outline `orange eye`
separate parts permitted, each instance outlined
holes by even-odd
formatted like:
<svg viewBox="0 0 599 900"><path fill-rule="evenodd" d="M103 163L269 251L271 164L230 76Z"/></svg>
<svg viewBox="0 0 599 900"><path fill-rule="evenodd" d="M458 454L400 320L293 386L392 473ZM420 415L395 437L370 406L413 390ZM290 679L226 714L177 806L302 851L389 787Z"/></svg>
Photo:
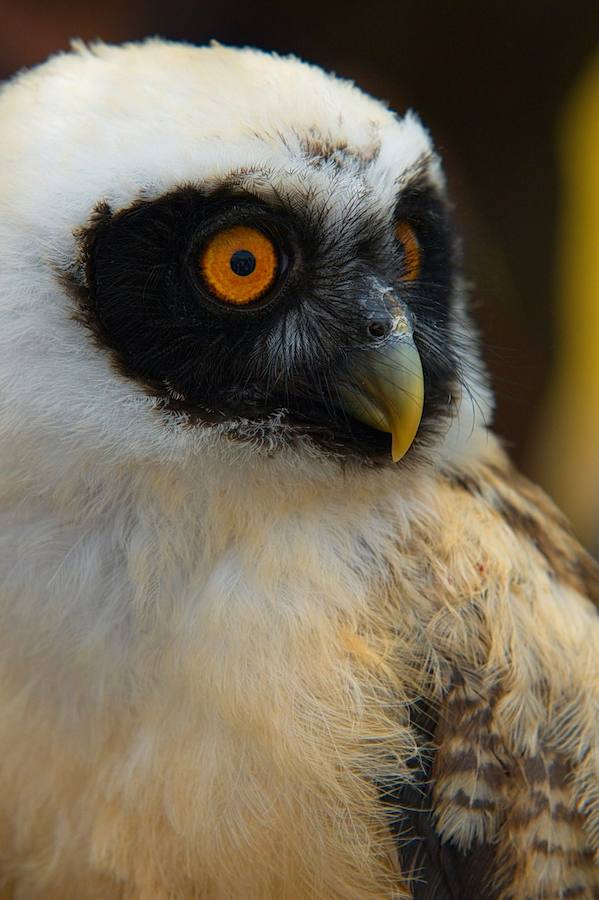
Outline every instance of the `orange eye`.
<svg viewBox="0 0 599 900"><path fill-rule="evenodd" d="M406 221L401 221L395 224L395 235L403 250L402 280L410 282L415 280L419 277L421 268L421 248L413 228Z"/></svg>
<svg viewBox="0 0 599 900"><path fill-rule="evenodd" d="M244 305L260 299L274 283L278 269L278 259L274 243L261 231L250 226L237 225L223 230L213 235L203 247L200 258L200 268L202 276L211 293L219 299L233 305Z"/></svg>

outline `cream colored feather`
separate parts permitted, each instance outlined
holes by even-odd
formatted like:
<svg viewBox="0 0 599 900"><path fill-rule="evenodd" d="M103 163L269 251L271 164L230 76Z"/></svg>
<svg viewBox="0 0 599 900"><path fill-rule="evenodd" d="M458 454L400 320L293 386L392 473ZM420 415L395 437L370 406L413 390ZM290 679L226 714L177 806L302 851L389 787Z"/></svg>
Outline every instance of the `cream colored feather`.
<svg viewBox="0 0 599 900"><path fill-rule="evenodd" d="M418 872L403 871L380 786L410 783L415 760L434 752L431 822L444 844L473 854L483 842L493 847L488 887L466 897L593 897L599 890L599 632L596 572L549 502L514 473L486 425L491 406L474 350L463 362L465 388L452 419L416 462L378 469L338 461L306 441L285 446L274 422L266 450L249 428L233 436L233 426L189 429L165 415L134 381L124 379L84 333L63 278L77 267L77 235L100 200L117 210L187 182L215 184L232 174L265 199L280 188L323 194L331 223L343 213L335 197L371 193L381 205L390 203L399 182L427 158L428 178L442 189L442 173L426 132L412 113L401 119L351 86L292 59L213 46L199 49L152 40L139 46L78 48L9 83L0 97L0 800L0 875L7 898L60 900L188 898L207 900L376 900L415 896ZM300 135L314 133L367 155L374 142L381 150L359 175L305 164ZM413 725L411 708L425 702L437 727L431 740ZM455 334L472 335L456 294Z"/></svg>

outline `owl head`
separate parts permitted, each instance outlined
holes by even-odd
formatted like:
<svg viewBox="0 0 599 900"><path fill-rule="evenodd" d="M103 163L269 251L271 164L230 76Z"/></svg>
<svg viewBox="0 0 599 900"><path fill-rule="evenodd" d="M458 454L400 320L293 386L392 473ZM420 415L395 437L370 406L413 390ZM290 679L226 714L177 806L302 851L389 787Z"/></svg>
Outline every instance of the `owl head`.
<svg viewBox="0 0 599 900"><path fill-rule="evenodd" d="M0 422L6 458L55 473L58 480L78 466L139 466L148 461L195 468L219 460L240 468L284 466L318 472L387 467L398 473L445 462L474 444L489 415L490 402L473 329L467 317L454 230L440 162L426 130L412 112L400 117L352 85L292 58L216 45L199 48L153 39L137 45L79 47L13 79L0 94Z"/></svg>

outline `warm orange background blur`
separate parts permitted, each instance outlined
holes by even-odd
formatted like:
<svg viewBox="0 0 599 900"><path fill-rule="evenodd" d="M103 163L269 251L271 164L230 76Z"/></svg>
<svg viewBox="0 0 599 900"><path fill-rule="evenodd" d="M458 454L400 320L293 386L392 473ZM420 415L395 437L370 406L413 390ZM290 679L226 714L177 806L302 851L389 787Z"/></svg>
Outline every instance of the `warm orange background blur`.
<svg viewBox="0 0 599 900"><path fill-rule="evenodd" d="M358 3L323 0L276 5L263 2L184 2L74 3L0 0L0 78L67 46L71 37L119 41L154 34L201 43L211 39L292 52L349 77L399 110L412 105L430 126L445 157L465 241L467 265L474 285L477 312L498 397L497 426L523 470L543 483L572 517L577 530L589 547L599 551L599 325L599 62L599 2L595 0L522 0L515 4L490 0L380 0Z"/></svg>

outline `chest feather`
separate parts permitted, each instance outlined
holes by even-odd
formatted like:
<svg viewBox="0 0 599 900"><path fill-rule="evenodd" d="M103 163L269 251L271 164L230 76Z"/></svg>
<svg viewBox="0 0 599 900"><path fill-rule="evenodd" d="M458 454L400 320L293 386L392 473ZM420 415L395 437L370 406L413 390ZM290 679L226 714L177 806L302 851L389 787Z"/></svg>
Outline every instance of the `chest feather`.
<svg viewBox="0 0 599 900"><path fill-rule="evenodd" d="M10 578L12 596L3 608L7 630L22 643L0 681L1 813L6 827L6 870L24 897L74 897L333 898L400 896L387 814L379 802L380 784L400 776L416 747L402 706L405 690L391 661L396 640L390 607L385 609L385 566L379 552L392 538L365 514L350 530L336 517L289 516L285 522L198 534L191 545L166 526L156 531L153 521L139 521L123 535L113 521L87 529L54 528L51 544L33 528L17 537L25 551ZM27 552L37 559L36 579L27 578Z"/></svg>

